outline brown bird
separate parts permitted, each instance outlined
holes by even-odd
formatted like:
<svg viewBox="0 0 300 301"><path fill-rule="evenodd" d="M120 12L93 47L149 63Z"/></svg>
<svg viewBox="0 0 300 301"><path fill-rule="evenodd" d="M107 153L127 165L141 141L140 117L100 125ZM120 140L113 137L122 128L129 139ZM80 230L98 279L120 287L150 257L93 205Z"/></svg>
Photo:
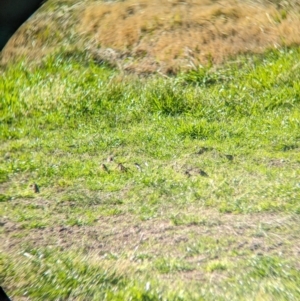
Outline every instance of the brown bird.
<svg viewBox="0 0 300 301"><path fill-rule="evenodd" d="M109 157L108 155L107 162L111 162L115 159L114 158L111 154Z"/></svg>
<svg viewBox="0 0 300 301"><path fill-rule="evenodd" d="M142 171L141 167L138 163L134 163L135 167L141 172Z"/></svg>
<svg viewBox="0 0 300 301"><path fill-rule="evenodd" d="M196 154L200 155L212 149L207 147L203 147L199 149L196 153Z"/></svg>
<svg viewBox="0 0 300 301"><path fill-rule="evenodd" d="M39 186L35 183L34 182L31 186L31 188L33 188L34 193L39 193L40 191Z"/></svg>
<svg viewBox="0 0 300 301"><path fill-rule="evenodd" d="M191 177L191 175L190 170L186 170L184 173L187 177Z"/></svg>
<svg viewBox="0 0 300 301"><path fill-rule="evenodd" d="M102 171L103 169L105 172L110 173L110 172L106 165L105 164L101 164Z"/></svg>
<svg viewBox="0 0 300 301"><path fill-rule="evenodd" d="M125 167L122 163L118 163L118 167L119 171L123 172L127 172L128 168Z"/></svg>
<svg viewBox="0 0 300 301"><path fill-rule="evenodd" d="M225 154L225 156L229 161L233 161L234 158L233 155Z"/></svg>
<svg viewBox="0 0 300 301"><path fill-rule="evenodd" d="M208 174L204 171L200 169L199 172L200 175L204 177L208 177Z"/></svg>

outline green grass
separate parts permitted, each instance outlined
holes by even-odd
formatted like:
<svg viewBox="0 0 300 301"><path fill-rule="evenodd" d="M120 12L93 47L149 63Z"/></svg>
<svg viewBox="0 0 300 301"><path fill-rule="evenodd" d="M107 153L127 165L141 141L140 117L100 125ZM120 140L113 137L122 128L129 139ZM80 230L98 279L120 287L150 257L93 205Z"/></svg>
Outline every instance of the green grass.
<svg viewBox="0 0 300 301"><path fill-rule="evenodd" d="M5 242L0 248L0 281L12 298L26 296L32 300L280 300L299 300L299 254L300 171L300 83L299 47L284 50L271 51L263 55L242 57L219 68L212 67L202 68L170 78L155 76L143 78L132 75L123 75L105 65L97 65L86 60L84 54L51 56L40 64L31 66L20 63L1 70L0 87L0 239ZM35 182L40 186L40 193L35 195L30 185ZM127 167L127 173L118 170L118 162ZM100 168L103 162L110 172ZM114 160L107 163L107 158L112 155Z"/></svg>

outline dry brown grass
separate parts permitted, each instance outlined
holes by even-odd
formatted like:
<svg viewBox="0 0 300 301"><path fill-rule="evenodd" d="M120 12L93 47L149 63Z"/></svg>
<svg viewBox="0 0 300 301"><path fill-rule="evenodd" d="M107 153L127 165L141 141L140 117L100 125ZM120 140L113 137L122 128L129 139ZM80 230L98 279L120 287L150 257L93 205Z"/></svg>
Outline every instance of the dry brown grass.
<svg viewBox="0 0 300 301"><path fill-rule="evenodd" d="M64 49L75 48L79 46L80 42L76 34L76 21L75 12L79 9L80 0L49 0L32 16L23 24L9 41L0 55L0 63L5 64L22 58L39 62L41 59L49 54L62 48Z"/></svg>
<svg viewBox="0 0 300 301"><path fill-rule="evenodd" d="M258 53L270 48L300 44L300 8L296 1L278 1L206 0L173 0L165 1L151 0L101 1L87 1L82 1L61 13L61 8L56 8L56 12L45 14L32 19L6 47L4 57L9 58L21 49L31 47L31 51L26 55L34 53L33 57L37 57L37 53L45 54L58 45L54 42L59 41L69 45L78 43L79 47L85 47L96 60L105 60L126 70L130 70L140 73L146 73L159 71L165 73L174 73L179 70L190 69L201 64L214 63L218 64L229 58L241 53L251 52ZM75 28L80 37L76 41L66 42L62 37L69 38ZM76 1L68 0L69 4Z"/></svg>
<svg viewBox="0 0 300 301"><path fill-rule="evenodd" d="M159 69L164 72L174 72L201 64L222 62L227 58L240 53L251 52L262 52L267 48L300 43L300 19L295 10L295 5L290 6L294 9L270 3L248 2L236 0L231 1L195 0L145 1L129 0L122 2L95 3L85 9L79 29L79 31L92 37L94 43L104 48L111 48L131 59L124 67L142 72L153 71Z"/></svg>

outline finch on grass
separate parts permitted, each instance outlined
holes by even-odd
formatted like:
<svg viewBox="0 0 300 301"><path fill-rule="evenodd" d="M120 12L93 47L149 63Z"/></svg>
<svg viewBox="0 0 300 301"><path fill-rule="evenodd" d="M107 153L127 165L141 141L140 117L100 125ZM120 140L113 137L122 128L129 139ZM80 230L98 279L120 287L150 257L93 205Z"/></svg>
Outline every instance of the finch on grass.
<svg viewBox="0 0 300 301"><path fill-rule="evenodd" d="M208 177L208 174L204 171L200 169L199 172L200 175L204 177Z"/></svg>
<svg viewBox="0 0 300 301"><path fill-rule="evenodd" d="M118 167L119 171L123 172L127 172L128 168L125 167L122 163L118 163Z"/></svg>
<svg viewBox="0 0 300 301"><path fill-rule="evenodd" d="M108 155L107 162L111 162L115 159L114 158L111 154L109 157Z"/></svg>
<svg viewBox="0 0 300 301"><path fill-rule="evenodd" d="M110 172L106 165L105 164L101 164L101 166L102 170L108 173L110 173Z"/></svg>
<svg viewBox="0 0 300 301"><path fill-rule="evenodd" d="M233 155L226 154L225 156L229 161L233 161L234 158Z"/></svg>
<svg viewBox="0 0 300 301"><path fill-rule="evenodd" d="M40 191L40 190L39 186L35 183L34 182L31 186L32 190L33 188L34 193L39 193Z"/></svg>
<svg viewBox="0 0 300 301"><path fill-rule="evenodd" d="M134 163L135 167L140 171L142 170L140 165L138 163Z"/></svg>
<svg viewBox="0 0 300 301"><path fill-rule="evenodd" d="M186 170L184 173L187 177L191 177L191 174L189 170Z"/></svg>

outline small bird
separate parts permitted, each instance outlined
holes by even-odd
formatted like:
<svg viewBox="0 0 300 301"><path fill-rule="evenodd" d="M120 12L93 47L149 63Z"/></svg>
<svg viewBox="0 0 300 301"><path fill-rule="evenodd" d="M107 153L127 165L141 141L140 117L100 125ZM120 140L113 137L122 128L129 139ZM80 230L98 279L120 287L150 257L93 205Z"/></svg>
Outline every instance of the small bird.
<svg viewBox="0 0 300 301"><path fill-rule="evenodd" d="M31 188L33 188L34 193L39 193L40 191L39 186L35 183L34 182L31 186Z"/></svg>
<svg viewBox="0 0 300 301"><path fill-rule="evenodd" d="M107 162L113 162L114 158L111 154L109 157L108 155Z"/></svg>
<svg viewBox="0 0 300 301"><path fill-rule="evenodd" d="M203 147L199 149L196 153L196 154L200 155L210 150L211 149L207 147Z"/></svg>
<svg viewBox="0 0 300 301"><path fill-rule="evenodd" d="M190 170L186 170L184 173L187 177L191 177L191 175Z"/></svg>
<svg viewBox="0 0 300 301"><path fill-rule="evenodd" d="M105 172L110 173L110 172L106 165L105 164L101 164L102 171L103 169Z"/></svg>
<svg viewBox="0 0 300 301"><path fill-rule="evenodd" d="M138 163L134 163L135 167L141 172L142 171L141 167Z"/></svg>
<svg viewBox="0 0 300 301"><path fill-rule="evenodd" d="M125 167L122 163L118 163L118 167L119 171L123 172L127 172L128 168Z"/></svg>
<svg viewBox="0 0 300 301"><path fill-rule="evenodd" d="M229 161L233 161L234 158L233 155L225 154L225 156Z"/></svg>
<svg viewBox="0 0 300 301"><path fill-rule="evenodd" d="M200 169L199 172L200 175L204 177L208 177L208 174L204 171Z"/></svg>

